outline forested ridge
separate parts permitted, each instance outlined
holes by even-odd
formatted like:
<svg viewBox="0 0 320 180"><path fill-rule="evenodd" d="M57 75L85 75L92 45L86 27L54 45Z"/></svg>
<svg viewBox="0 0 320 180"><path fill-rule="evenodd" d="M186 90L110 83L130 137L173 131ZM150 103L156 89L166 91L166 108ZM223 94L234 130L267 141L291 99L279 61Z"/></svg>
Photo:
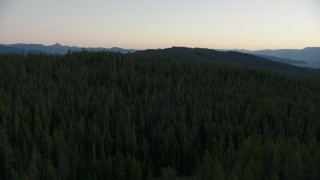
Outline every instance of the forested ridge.
<svg viewBox="0 0 320 180"><path fill-rule="evenodd" d="M213 49L197 48L175 47L170 48L162 49L152 49L136 52L139 53L164 57L168 57L183 60L201 61L205 61L217 63L222 64L229 64L237 66L250 68L259 70L276 72L293 75L299 76L306 77L320 78L320 70L295 66L290 64L279 62L275 62L280 60L278 58L263 57L256 55L249 54L232 51L218 51ZM269 60L271 59L276 59L278 60Z"/></svg>
<svg viewBox="0 0 320 180"><path fill-rule="evenodd" d="M128 54L83 51L71 52L64 56L33 54L26 55L12 54L0 55L0 179L163 179L224 179L228 180L271 179L320 179L320 80L293 76L201 61L183 60L160 55L158 56L140 53Z"/></svg>

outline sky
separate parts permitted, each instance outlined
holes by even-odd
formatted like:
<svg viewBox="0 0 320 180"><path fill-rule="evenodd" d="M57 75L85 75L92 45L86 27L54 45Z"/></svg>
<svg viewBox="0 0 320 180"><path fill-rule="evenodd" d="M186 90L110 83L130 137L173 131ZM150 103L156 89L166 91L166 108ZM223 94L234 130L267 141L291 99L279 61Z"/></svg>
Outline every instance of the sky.
<svg viewBox="0 0 320 180"><path fill-rule="evenodd" d="M0 0L0 44L27 43L35 43L49 45L57 43L64 45L72 45L84 47L117 47L139 49L167 48L173 46L200 47L214 49L247 49L251 50L266 49L298 49L306 47L320 47L320 0Z"/></svg>

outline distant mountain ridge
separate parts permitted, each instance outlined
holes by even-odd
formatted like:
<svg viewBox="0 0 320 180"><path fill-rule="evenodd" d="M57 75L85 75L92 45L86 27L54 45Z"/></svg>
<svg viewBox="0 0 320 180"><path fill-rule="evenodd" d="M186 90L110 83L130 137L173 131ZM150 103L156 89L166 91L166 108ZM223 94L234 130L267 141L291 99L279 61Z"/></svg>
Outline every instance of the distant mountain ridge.
<svg viewBox="0 0 320 180"><path fill-rule="evenodd" d="M27 44L19 43L17 44L12 44L8 45L4 44L0 44L0 53L36 53L55 54L62 55L67 53L69 51L67 50L76 51L84 50L91 51L108 51L124 53L132 53L136 51L135 49L126 49L115 47L111 48L93 47L86 47L68 46L64 46L58 43L57 43L53 45L46 46L41 44Z"/></svg>
<svg viewBox="0 0 320 180"><path fill-rule="evenodd" d="M303 49L288 49L268 50L270 49L265 50L251 51L242 49L226 50L219 50L222 51L234 51L249 54L260 57L268 59L276 62L280 62L294 65L303 67L316 68L320 68L320 47L308 47ZM40 53L58 55L62 55L67 54L68 50L75 51L85 50L90 51L108 51L124 53L133 53L139 50L134 49L126 49L115 47L111 48L95 47L87 47L69 46L65 46L58 43L51 45L46 46L42 44L29 44L19 43L17 44L0 44L0 53L20 53L24 54L31 53Z"/></svg>
<svg viewBox="0 0 320 180"><path fill-rule="evenodd" d="M320 62L320 47L307 47L303 49L283 49L269 50L271 49L253 51L245 50L241 50L237 49L233 50L235 51L252 54L260 55L264 55L277 57L282 58L294 60L300 60L308 62L311 61L316 62Z"/></svg>
<svg viewBox="0 0 320 180"><path fill-rule="evenodd" d="M220 51L209 49L197 48L171 47L173 48L149 50L139 51L135 53L140 53L156 57L165 57L179 59L183 60L200 61L204 61L217 63L222 64L229 64L244 67L261 70L278 72L288 74L302 76L315 77L320 78L320 70L308 68L294 66L289 64L273 61L266 58L262 57L255 56L250 54L233 51Z"/></svg>

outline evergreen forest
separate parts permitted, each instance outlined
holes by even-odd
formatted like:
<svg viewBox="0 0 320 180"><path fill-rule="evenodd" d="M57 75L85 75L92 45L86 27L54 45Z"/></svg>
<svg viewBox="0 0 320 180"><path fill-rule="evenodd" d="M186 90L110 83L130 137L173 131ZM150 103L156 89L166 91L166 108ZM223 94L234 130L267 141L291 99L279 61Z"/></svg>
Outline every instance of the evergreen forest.
<svg viewBox="0 0 320 180"><path fill-rule="evenodd" d="M15 179L116 179L180 179L245 180L257 179L284 180L305 179L320 180L320 78L303 77L280 73L194 59L185 60L160 54L136 53L94 52L69 52L65 55L31 54L0 54L0 180Z"/></svg>

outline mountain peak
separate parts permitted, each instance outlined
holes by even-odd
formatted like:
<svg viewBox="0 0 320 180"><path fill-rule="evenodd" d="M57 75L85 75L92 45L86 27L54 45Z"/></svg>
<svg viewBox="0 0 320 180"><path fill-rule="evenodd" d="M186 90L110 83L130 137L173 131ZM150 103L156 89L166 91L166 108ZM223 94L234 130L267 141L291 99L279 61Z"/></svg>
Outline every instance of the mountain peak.
<svg viewBox="0 0 320 180"><path fill-rule="evenodd" d="M63 46L61 44L57 43L56 43L52 46Z"/></svg>

